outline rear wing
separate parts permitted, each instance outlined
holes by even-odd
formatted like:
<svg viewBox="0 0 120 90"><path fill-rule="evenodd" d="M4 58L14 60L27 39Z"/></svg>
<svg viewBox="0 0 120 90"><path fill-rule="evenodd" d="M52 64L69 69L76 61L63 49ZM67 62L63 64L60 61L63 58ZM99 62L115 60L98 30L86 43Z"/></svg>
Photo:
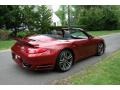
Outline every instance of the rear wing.
<svg viewBox="0 0 120 90"><path fill-rule="evenodd" d="M23 38L16 38L14 39L18 42L17 43L24 45L30 46L31 47L36 48L40 45L38 44L31 43L31 40Z"/></svg>

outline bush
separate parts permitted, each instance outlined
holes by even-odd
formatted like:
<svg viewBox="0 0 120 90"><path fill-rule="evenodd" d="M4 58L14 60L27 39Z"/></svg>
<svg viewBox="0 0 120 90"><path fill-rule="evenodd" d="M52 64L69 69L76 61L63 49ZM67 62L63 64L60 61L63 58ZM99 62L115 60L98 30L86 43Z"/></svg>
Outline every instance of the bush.
<svg viewBox="0 0 120 90"><path fill-rule="evenodd" d="M10 38L9 36L11 32L12 31L6 30L1 30L0 28L0 40L6 40Z"/></svg>
<svg viewBox="0 0 120 90"><path fill-rule="evenodd" d="M22 31L17 33L17 37L22 38L27 36L34 35L36 33L34 32L26 31Z"/></svg>

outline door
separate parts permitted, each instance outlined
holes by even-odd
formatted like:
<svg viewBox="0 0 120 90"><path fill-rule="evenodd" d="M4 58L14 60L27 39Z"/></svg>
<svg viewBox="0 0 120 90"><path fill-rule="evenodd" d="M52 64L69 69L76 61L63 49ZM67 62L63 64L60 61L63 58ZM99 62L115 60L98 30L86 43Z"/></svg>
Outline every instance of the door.
<svg viewBox="0 0 120 90"><path fill-rule="evenodd" d="M74 43L76 54L77 61L78 60L92 55L96 52L96 46L93 38L89 38L84 32L80 31L78 32L72 33L72 37L73 39L71 40L74 40L73 45Z"/></svg>

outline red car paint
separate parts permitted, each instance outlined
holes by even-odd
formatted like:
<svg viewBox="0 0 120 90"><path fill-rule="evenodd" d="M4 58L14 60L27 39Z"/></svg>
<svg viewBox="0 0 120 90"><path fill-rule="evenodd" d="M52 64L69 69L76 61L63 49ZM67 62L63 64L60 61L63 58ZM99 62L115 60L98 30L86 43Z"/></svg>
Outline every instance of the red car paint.
<svg viewBox="0 0 120 90"><path fill-rule="evenodd" d="M56 60L61 51L67 48L68 49L69 49L73 52L74 56L74 62L75 62L82 59L96 54L97 48L97 44L104 41L103 39L99 38L92 37L83 39L74 39L62 40L49 37L45 35L36 35L28 37L21 39L16 39L17 41L13 46L11 49L12 53L13 60L20 66L26 68L33 70L50 69L54 69L54 68L56 64Z"/></svg>

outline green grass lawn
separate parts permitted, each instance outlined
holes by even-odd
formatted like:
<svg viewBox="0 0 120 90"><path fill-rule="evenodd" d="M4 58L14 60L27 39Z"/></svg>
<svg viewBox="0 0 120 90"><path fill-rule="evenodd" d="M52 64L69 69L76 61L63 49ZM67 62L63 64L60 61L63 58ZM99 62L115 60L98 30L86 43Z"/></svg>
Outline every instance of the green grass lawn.
<svg viewBox="0 0 120 90"><path fill-rule="evenodd" d="M0 50L3 50L8 49L16 42L13 40L6 40L4 41L0 41Z"/></svg>
<svg viewBox="0 0 120 90"><path fill-rule="evenodd" d="M92 85L96 84L95 85L103 84L101 85L112 84L118 84L116 85L120 84L120 50L116 52L115 52L111 55L107 57L97 64L93 66L91 66L89 67L80 74L80 73L74 75L64 80L58 81L57 84L76 84L74 85L78 84L77 85L81 84L83 85L85 84Z"/></svg>
<svg viewBox="0 0 120 90"><path fill-rule="evenodd" d="M99 36L106 35L114 33L120 33L120 30L114 30L110 31L90 31L88 32L94 36Z"/></svg>

